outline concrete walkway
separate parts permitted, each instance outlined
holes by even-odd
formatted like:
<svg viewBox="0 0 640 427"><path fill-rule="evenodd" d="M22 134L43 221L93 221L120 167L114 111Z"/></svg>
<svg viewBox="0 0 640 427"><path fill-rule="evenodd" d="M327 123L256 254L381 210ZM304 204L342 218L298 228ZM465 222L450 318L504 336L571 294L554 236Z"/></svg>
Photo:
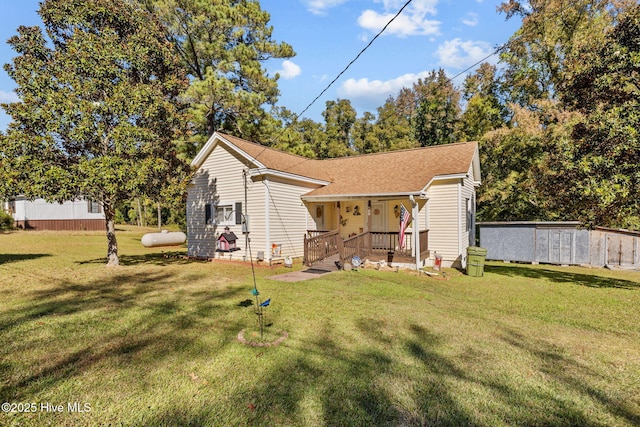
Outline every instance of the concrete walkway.
<svg viewBox="0 0 640 427"><path fill-rule="evenodd" d="M338 269L335 263L339 260L339 255L335 255L324 260L316 262L312 267L309 267L302 270L285 273L267 277L267 279L288 282L295 282L313 279L339 270Z"/></svg>

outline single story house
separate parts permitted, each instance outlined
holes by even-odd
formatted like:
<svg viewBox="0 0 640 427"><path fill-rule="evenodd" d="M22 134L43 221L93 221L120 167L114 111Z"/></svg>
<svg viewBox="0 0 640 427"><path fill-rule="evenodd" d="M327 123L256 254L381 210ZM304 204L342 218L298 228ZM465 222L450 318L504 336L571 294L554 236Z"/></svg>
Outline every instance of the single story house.
<svg viewBox="0 0 640 427"><path fill-rule="evenodd" d="M270 261L277 256L272 249L277 246L280 257L302 258L309 264L338 252L344 261L355 255L415 267L432 265L435 255L439 255L444 266L464 267L466 263L466 248L475 242L475 194L481 179L478 146L475 142L460 143L324 160L310 159L276 150L216 131L191 162L196 171L188 190L187 204L188 256L216 258L216 241L227 227L238 235L237 250L223 256L235 259L263 259ZM405 210L411 215L405 231L400 230L401 215Z"/></svg>
<svg viewBox="0 0 640 427"><path fill-rule="evenodd" d="M16 227L24 229L47 230L73 230L77 231L88 230L105 230L105 217L100 204L86 199L81 199L59 203L51 203L41 198L31 200L22 196L18 196L4 203L4 210L13 216Z"/></svg>

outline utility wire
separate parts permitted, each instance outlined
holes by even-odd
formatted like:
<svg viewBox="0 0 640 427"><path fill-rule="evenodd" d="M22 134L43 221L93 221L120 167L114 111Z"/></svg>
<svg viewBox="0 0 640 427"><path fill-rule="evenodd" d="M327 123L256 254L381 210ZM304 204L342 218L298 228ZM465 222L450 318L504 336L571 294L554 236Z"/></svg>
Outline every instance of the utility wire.
<svg viewBox="0 0 640 427"><path fill-rule="evenodd" d="M468 71L487 60L489 58L497 54L508 46L508 42L501 45L494 49L494 51L475 63L465 69L454 76L448 79L451 82Z"/></svg>
<svg viewBox="0 0 640 427"><path fill-rule="evenodd" d="M299 118L340 78L348 69L371 45L403 11L411 2L413 0L408 0L396 14L381 30L358 54L323 90L317 97L312 100L310 104L306 106L302 112L298 114ZM447 80L451 82L468 71L485 61L489 58L497 54L501 51L506 48L509 42L507 42L497 47L494 51L483 58Z"/></svg>
<svg viewBox="0 0 640 427"><path fill-rule="evenodd" d="M380 31L357 55L322 91L309 105L306 106L298 116L302 116L330 87L345 73L348 69L372 44L387 28L402 12L413 0L408 0L396 14L393 18L390 19L387 23Z"/></svg>

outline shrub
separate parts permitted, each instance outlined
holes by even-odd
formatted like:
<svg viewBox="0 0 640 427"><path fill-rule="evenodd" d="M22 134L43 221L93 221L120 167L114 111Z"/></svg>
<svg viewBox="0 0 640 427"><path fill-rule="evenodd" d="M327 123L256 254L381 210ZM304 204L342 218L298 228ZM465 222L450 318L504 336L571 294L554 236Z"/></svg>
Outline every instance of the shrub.
<svg viewBox="0 0 640 427"><path fill-rule="evenodd" d="M0 230L10 230L14 228L14 221L13 217L9 214L2 211L0 211Z"/></svg>

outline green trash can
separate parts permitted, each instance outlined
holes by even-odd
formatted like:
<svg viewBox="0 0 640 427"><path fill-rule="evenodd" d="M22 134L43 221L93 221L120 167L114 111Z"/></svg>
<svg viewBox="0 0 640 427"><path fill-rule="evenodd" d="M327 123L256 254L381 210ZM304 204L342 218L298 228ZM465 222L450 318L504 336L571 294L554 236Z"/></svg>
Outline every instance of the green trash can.
<svg viewBox="0 0 640 427"><path fill-rule="evenodd" d="M482 277L484 273L484 267L487 249L479 247L467 247L467 260L466 271L467 275L474 277Z"/></svg>

